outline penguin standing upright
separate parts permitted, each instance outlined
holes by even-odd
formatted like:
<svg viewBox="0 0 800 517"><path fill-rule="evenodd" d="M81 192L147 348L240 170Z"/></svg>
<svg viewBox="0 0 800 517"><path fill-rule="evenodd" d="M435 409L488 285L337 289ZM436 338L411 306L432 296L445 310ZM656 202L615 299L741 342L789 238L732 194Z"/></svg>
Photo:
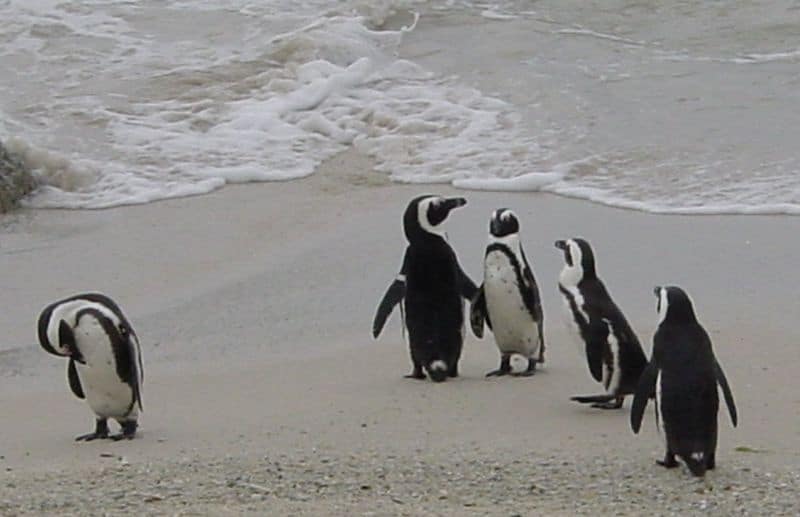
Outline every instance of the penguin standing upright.
<svg viewBox="0 0 800 517"><path fill-rule="evenodd" d="M484 321L489 325L501 354L500 368L490 372L486 376L505 376L511 372L510 357L515 353L527 357L528 367L520 376L534 375L537 362L544 362L543 314L539 292L532 270L527 260L519 239L519 221L510 209L498 209L492 215L490 222L489 242L484 255L484 280L471 304L470 318L473 331L478 338L483 336Z"/></svg>
<svg viewBox="0 0 800 517"><path fill-rule="evenodd" d="M559 278L559 288L564 300L566 320L569 328L573 330L584 349L591 375L605 387L606 395L576 396L571 399L583 403L591 403L593 407L605 409L617 409L622 407L624 396L635 392L639 378L647 362L646 358L638 339L620 310L611 298L603 283L596 274L594 256L589 243L581 238L556 241L555 246L563 251L565 263Z"/></svg>
<svg viewBox="0 0 800 517"><path fill-rule="evenodd" d="M94 293L75 296L52 303L43 310L38 321L38 335L41 346L50 354L69 357L67 373L69 387L78 398L85 399L96 416L95 432L77 437L78 442L109 437L108 418L114 418L121 427L121 433L110 437L116 440L134 438L138 425L138 414L142 407L141 389L143 382L143 370L139 343L135 332L117 304L105 295Z"/></svg>
<svg viewBox="0 0 800 517"><path fill-rule="evenodd" d="M666 438L665 460L656 462L667 468L677 467L676 455L683 459L694 476L703 476L707 470L714 469L717 440L717 416L719 404L717 385L721 386L734 428L738 422L737 410L726 377L713 352L710 338L696 318L691 300L680 287L655 287L659 324L653 339L653 351L651 359L643 373L634 397L631 415L631 428L638 433L648 399L655 394L657 415L662 419Z"/></svg>
<svg viewBox="0 0 800 517"><path fill-rule="evenodd" d="M464 299L472 299L476 290L475 285L461 269L455 253L447 242L442 226L450 211L467 204L464 198L447 198L431 195L423 195L412 200L405 211L403 220L404 230L408 243L399 275L388 289L378 307L373 324L373 336L377 338L394 306L400 302L408 335L413 370L408 378L425 379L425 370L433 381L440 382L449 377L458 377L458 366L464 338Z"/></svg>

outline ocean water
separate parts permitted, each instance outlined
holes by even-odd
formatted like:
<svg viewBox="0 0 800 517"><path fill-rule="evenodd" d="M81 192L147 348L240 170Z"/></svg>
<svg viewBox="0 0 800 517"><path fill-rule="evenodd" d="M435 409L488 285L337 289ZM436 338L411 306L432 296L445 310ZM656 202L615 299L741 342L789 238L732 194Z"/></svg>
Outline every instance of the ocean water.
<svg viewBox="0 0 800 517"><path fill-rule="evenodd" d="M0 0L0 139L25 157L45 186L25 202L32 207L101 208L206 193L230 183L289 180L312 175L320 162L352 146L376 159L377 171L400 183L451 183L458 188L548 192L657 213L800 213L800 156L794 132L800 119L800 6L789 1L542 0L538 1L312 0L193 0L171 1L87 0Z"/></svg>

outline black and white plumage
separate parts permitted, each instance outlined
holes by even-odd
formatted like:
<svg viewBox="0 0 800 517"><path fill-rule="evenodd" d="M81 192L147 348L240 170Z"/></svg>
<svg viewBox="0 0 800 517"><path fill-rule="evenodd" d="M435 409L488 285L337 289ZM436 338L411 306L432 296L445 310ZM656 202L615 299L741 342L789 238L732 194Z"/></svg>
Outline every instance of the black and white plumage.
<svg viewBox="0 0 800 517"><path fill-rule="evenodd" d="M606 393L602 395L576 396L572 400L604 409L618 409L622 406L625 395L635 393L640 374L648 362L637 337L621 311L614 302L596 273L594 255L589 243L581 238L555 241L555 246L563 251L565 263L559 278L559 289L563 297L567 324L576 336L585 354L592 377L603 385Z"/></svg>
<svg viewBox="0 0 800 517"><path fill-rule="evenodd" d="M483 336L484 320L493 332L501 357L500 368L491 372L486 376L508 375L511 371L510 359L513 354L519 354L528 359L528 369L518 375L529 376L534 374L537 362L544 362L544 350L543 314L538 287L531 267L527 260L519 239L519 221L510 209L498 209L491 215L489 239L484 258L484 280L471 304L470 318L473 331L478 338Z"/></svg>
<svg viewBox="0 0 800 517"><path fill-rule="evenodd" d="M697 320L691 300L680 287L655 287L659 317L659 324L653 339L653 351L651 360L643 372L634 399L631 415L631 427L638 434L645 408L650 397L656 397L656 416L661 418L666 436L666 451L664 460L657 463L668 468L677 467L676 455L684 461L695 476L703 476L707 470L715 469L715 456L717 441L717 416L719 404L717 385L721 386L734 428L738 422L736 406L725 375L714 354L709 336Z"/></svg>
<svg viewBox="0 0 800 517"><path fill-rule="evenodd" d="M52 303L43 310L38 321L38 334L40 345L51 354L68 357L67 375L70 388L78 398L85 399L96 416L95 433L79 436L77 440L90 440L109 437L108 419L113 418L121 425L121 433L110 438L117 439L134 437L138 424L138 415L142 407L143 367L138 339L132 327L117 304L105 295L94 293L78 295Z"/></svg>
<svg viewBox="0 0 800 517"><path fill-rule="evenodd" d="M373 324L373 337L377 338L395 305L402 302L403 325L407 328L413 371L408 377L424 380L426 371L432 380L438 382L458 375L458 363L461 354L464 336L464 299L472 299L477 288L460 267L455 253L447 242L442 226L450 211L466 204L466 199L424 195L411 200L404 214L404 229L408 242L400 273L388 289L378 307Z"/></svg>

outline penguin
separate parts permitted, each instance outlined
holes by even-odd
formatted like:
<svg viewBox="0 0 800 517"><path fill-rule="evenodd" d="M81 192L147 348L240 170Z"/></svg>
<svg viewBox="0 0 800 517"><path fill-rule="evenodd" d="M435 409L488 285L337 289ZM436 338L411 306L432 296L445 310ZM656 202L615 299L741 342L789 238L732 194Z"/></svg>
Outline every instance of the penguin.
<svg viewBox="0 0 800 517"><path fill-rule="evenodd" d="M559 290L563 297L567 325L577 337L586 356L590 373L595 380L601 383L606 391L605 395L575 396L570 399L582 403L591 403L593 407L604 409L618 409L622 407L625 395L634 394L640 375L648 362L637 337L621 311L614 302L596 272L593 252L588 242L580 238L555 241L555 247L563 251L565 263L559 278Z"/></svg>
<svg viewBox="0 0 800 517"><path fill-rule="evenodd" d="M471 303L470 320L473 332L480 339L483 335L485 321L493 332L501 357L499 369L486 373L486 377L508 375L511 371L510 361L512 354L519 354L528 359L528 368L520 376L534 376L537 362L544 362L544 351L543 314L540 295L533 271L527 260L519 239L519 220L510 209L500 208L492 214L489 227L489 240L484 257L484 280Z"/></svg>
<svg viewBox="0 0 800 517"><path fill-rule="evenodd" d="M407 378L425 379L427 373L432 381L439 382L458 375L458 363L461 354L464 336L464 299L470 300L475 296L476 286L460 266L455 253L448 243L442 225L452 210L466 204L465 198L448 198L432 195L423 195L410 200L403 217L404 232L408 242L400 272L383 297L377 309L373 324L373 337L377 338L394 307L400 302L404 326L407 330L413 371Z"/></svg>
<svg viewBox="0 0 800 517"><path fill-rule="evenodd" d="M139 342L135 332L117 304L105 295L97 293L90 293L73 296L50 304L42 312L38 321L38 335L40 344L45 351L55 355L68 357L67 376L69 386L75 396L86 401L96 417L95 432L76 437L79 442L108 438L116 440L134 438L138 425L138 413L143 409L142 402L143 369ZM118 435L109 436L108 418L116 420L122 429Z"/></svg>
<svg viewBox="0 0 800 517"><path fill-rule="evenodd" d="M717 441L717 416L719 405L717 385L721 387L733 426L738 424L737 409L724 371L715 357L709 336L696 317L691 299L683 289L673 286L655 288L659 321L653 340L652 357L642 375L635 394L630 418L632 430L638 434L648 399L656 395L656 419L661 418L666 436L666 451L664 459L656 462L667 469L677 467L676 455L684 461L693 475L700 477L716 466L715 456Z"/></svg>

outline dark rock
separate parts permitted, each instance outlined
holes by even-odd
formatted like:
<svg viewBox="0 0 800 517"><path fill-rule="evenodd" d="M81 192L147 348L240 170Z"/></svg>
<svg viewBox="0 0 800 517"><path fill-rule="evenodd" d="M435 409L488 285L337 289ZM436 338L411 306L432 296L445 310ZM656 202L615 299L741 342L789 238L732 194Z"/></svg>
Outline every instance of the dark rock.
<svg viewBox="0 0 800 517"><path fill-rule="evenodd" d="M14 155L7 150L4 145L0 141L0 213L6 212L14 208L18 205L19 200L32 191L36 186L35 180L20 158Z"/></svg>

